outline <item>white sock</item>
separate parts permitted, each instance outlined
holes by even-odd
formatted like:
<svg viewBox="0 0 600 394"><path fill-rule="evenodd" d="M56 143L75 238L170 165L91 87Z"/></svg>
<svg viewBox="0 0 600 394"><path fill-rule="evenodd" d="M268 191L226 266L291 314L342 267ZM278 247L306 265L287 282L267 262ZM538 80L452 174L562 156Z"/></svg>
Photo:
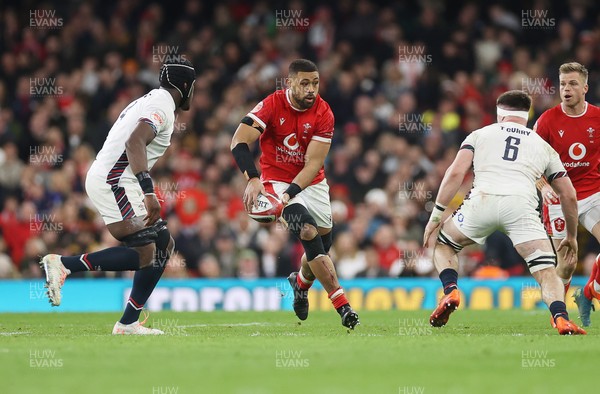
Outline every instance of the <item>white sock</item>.
<svg viewBox="0 0 600 394"><path fill-rule="evenodd" d="M298 277L299 277L301 282L307 286L309 286L309 287L313 284L314 280L310 280L306 279L302 273L302 272L301 268L298 273Z"/></svg>
<svg viewBox="0 0 600 394"><path fill-rule="evenodd" d="M594 279L593 286L595 291L599 293L600 293L600 284L596 281Z"/></svg>

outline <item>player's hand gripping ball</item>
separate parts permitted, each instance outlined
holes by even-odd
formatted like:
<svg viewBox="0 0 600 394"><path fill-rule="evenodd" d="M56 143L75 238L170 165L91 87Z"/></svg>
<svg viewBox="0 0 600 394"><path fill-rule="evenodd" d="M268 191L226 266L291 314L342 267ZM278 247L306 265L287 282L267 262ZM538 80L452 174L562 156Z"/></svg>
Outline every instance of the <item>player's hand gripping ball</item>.
<svg viewBox="0 0 600 394"><path fill-rule="evenodd" d="M275 196L271 194L264 195L263 193L258 194L256 203L248 214L253 219L258 222L263 223L270 223L276 221L281 215L284 207L281 201Z"/></svg>

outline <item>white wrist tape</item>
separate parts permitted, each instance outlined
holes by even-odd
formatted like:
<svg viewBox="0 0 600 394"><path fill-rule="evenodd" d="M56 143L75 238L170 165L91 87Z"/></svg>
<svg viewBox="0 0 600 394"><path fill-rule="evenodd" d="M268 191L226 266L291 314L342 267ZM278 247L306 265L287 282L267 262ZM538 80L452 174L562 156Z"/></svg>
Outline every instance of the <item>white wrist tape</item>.
<svg viewBox="0 0 600 394"><path fill-rule="evenodd" d="M444 210L445 212L446 206L436 203L433 210L432 211L429 221L436 223L440 223Z"/></svg>

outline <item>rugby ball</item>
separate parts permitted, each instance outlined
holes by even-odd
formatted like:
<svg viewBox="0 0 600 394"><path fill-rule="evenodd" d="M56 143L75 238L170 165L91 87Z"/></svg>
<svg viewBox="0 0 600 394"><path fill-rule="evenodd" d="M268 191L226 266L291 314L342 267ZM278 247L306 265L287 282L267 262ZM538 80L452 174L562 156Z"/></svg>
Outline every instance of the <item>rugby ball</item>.
<svg viewBox="0 0 600 394"><path fill-rule="evenodd" d="M248 214L251 218L258 222L263 223L270 223L276 221L280 217L283 210L283 205L281 201L275 196L271 194L264 195L261 193L258 194L256 204Z"/></svg>

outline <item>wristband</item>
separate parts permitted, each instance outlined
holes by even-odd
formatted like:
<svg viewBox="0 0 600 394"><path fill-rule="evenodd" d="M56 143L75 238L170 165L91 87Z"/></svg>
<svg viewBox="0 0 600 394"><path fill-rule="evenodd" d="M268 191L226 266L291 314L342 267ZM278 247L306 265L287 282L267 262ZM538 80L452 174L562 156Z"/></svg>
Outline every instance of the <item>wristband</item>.
<svg viewBox="0 0 600 394"><path fill-rule="evenodd" d="M436 223L440 223L444 210L445 212L446 206L436 203L433 210L432 211L429 221Z"/></svg>
<svg viewBox="0 0 600 394"><path fill-rule="evenodd" d="M285 191L284 193L286 193L289 195L290 199L290 200L296 196L296 195L302 191L302 188L298 185L295 183L291 183Z"/></svg>
<svg viewBox="0 0 600 394"><path fill-rule="evenodd" d="M135 175L144 193L147 194L154 193L154 188L152 180L148 171L143 171L141 172L140 172Z"/></svg>
<svg viewBox="0 0 600 394"><path fill-rule="evenodd" d="M232 149L232 153L237 164L242 173L244 173L250 179L260 176L254 164L254 160L247 143L239 143Z"/></svg>

